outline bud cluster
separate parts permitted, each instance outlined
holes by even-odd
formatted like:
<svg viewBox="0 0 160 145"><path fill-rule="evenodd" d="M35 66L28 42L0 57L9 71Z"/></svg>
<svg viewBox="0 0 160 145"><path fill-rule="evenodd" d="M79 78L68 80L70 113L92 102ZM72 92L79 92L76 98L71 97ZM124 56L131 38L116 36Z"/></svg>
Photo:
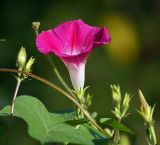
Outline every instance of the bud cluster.
<svg viewBox="0 0 160 145"><path fill-rule="evenodd" d="M18 54L17 61L17 66L19 71L24 71L26 73L30 73L31 71L32 66L35 60L32 56L27 62L27 56L26 51L24 47L21 47L21 48ZM26 75L21 75L19 72L18 77L22 77L20 78L22 79L26 78Z"/></svg>
<svg viewBox="0 0 160 145"><path fill-rule="evenodd" d="M155 105L152 107L148 104L146 100L141 91L140 89L139 91L139 95L141 104L140 105L140 110L138 110L138 112L142 117L147 127L147 132L148 138L147 136L147 141L149 145L157 145L157 141L155 132L154 127L153 113L154 111Z"/></svg>
<svg viewBox="0 0 160 145"><path fill-rule="evenodd" d="M112 112L118 119L119 120L120 120L128 115L127 110L128 112L129 104L129 103L131 99L131 95L127 93L125 94L124 98L122 98L121 93L120 86L118 85L111 85L112 92L112 96L115 103L116 104L114 112L113 110Z"/></svg>
<svg viewBox="0 0 160 145"><path fill-rule="evenodd" d="M90 94L86 94L86 90L89 88L87 87L83 88L79 88L81 89L78 91L74 91L73 89L73 91L76 95L77 96L77 100L81 105L84 109L88 109L89 105L90 107L92 103L92 96ZM78 110L77 115L78 118L83 118L84 116L83 112L82 111L78 109L77 112Z"/></svg>
<svg viewBox="0 0 160 145"><path fill-rule="evenodd" d="M139 91L139 95L141 104L140 107L140 111L138 111L141 116L142 116L144 120L147 124L151 124L153 121L153 114L155 106L155 104L153 107L149 106L146 100L145 99L145 98L142 93L140 89Z"/></svg>

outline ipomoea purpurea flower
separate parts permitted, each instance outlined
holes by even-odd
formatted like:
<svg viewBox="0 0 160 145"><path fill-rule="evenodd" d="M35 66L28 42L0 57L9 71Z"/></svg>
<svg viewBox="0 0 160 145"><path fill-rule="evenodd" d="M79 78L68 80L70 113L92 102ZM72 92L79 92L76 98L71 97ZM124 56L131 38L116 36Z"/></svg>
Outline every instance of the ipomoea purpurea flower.
<svg viewBox="0 0 160 145"><path fill-rule="evenodd" d="M78 91L82 88L84 87L85 75L85 67L86 61L93 48L100 46L104 44L108 44L111 40L109 33L107 28L103 27L96 27L90 26L86 24L81 20L74 20L66 22L65 22L54 28L46 31L41 32L37 37L36 40L36 44L39 51L44 54L53 53L59 57L65 64L69 71L70 77L75 90Z"/></svg>

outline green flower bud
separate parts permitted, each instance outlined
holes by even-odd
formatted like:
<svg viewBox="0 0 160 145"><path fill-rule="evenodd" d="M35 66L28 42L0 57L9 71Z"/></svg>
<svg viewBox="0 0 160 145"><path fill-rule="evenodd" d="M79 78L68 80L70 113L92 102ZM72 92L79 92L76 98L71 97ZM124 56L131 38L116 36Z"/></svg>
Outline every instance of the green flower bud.
<svg viewBox="0 0 160 145"><path fill-rule="evenodd" d="M120 108L115 107L115 110L114 111L110 111L120 120L121 120L121 113L119 109Z"/></svg>
<svg viewBox="0 0 160 145"><path fill-rule="evenodd" d="M31 71L32 66L35 61L35 58L31 57L27 63L24 69L24 72L28 73L32 72Z"/></svg>
<svg viewBox="0 0 160 145"><path fill-rule="evenodd" d="M26 63L27 56L26 51L24 47L21 47L21 48L18 54L17 60L17 64L18 70L22 71Z"/></svg>
<svg viewBox="0 0 160 145"><path fill-rule="evenodd" d="M92 102L92 96L89 94L87 94L85 102L86 106L87 107L91 106Z"/></svg>
<svg viewBox="0 0 160 145"><path fill-rule="evenodd" d="M130 94L126 93L124 99L123 98L122 111L122 117L125 117L126 116L126 112L127 112L129 107L129 103L131 99L131 98Z"/></svg>
<svg viewBox="0 0 160 145"><path fill-rule="evenodd" d="M32 22L32 27L34 30L36 35L38 35L38 31L40 26L40 22Z"/></svg>
<svg viewBox="0 0 160 145"><path fill-rule="evenodd" d="M152 123L153 117L152 119L155 105L154 107L149 106L146 100L145 99L145 98L142 93L140 89L139 91L139 95L141 104L139 114L140 112L141 117L142 116L145 121L145 122L150 123Z"/></svg>
<svg viewBox="0 0 160 145"><path fill-rule="evenodd" d="M37 29L38 31L40 24L40 22L32 22L32 28Z"/></svg>
<svg viewBox="0 0 160 145"><path fill-rule="evenodd" d="M108 128L103 129L112 137L113 137L114 133L114 131Z"/></svg>
<svg viewBox="0 0 160 145"><path fill-rule="evenodd" d="M111 85L112 93L113 100L118 104L120 104L121 100L121 95L120 86L118 85L119 86L113 85Z"/></svg>

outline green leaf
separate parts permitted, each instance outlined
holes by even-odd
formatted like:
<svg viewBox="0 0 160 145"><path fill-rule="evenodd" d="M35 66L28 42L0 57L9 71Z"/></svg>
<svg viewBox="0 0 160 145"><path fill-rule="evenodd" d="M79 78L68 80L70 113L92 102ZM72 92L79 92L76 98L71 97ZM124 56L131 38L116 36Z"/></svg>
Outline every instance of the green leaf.
<svg viewBox="0 0 160 145"><path fill-rule="evenodd" d="M52 120L53 118L53 123L56 124L60 123L64 123L74 126L86 123L88 123L88 120L84 118L76 118L76 113L74 110L68 111L67 109L64 113L64 110L63 112L55 113L50 113L50 116Z"/></svg>
<svg viewBox="0 0 160 145"><path fill-rule="evenodd" d="M51 118L53 119L54 123L58 124L59 123L65 123L76 127L79 132L80 132L82 136L91 140L93 140L94 144L95 144L99 143L97 144L99 145L109 140L105 138L107 137L105 136L100 132L92 127L91 128L88 124L87 126L88 120L84 118L81 118L77 119L76 116L76 112L73 110L66 110L64 111L58 112L50 113Z"/></svg>
<svg viewBox="0 0 160 145"><path fill-rule="evenodd" d="M43 144L45 143L58 142L64 143L67 142L75 144L90 145L94 145L94 143L92 140L93 138L95 139L93 135L92 134L93 137L92 139L85 136L84 132L80 130L66 124L60 123L59 124L55 123L55 122L57 122L56 118L54 122L54 117L51 118L50 115L44 105L37 99L33 97L29 96L21 96L17 98L15 102L15 109L14 116L21 118L28 124L28 132L30 136L39 141ZM6 106L3 110L0 111L0 116L9 115L10 106ZM107 139L105 138L103 137L103 139Z"/></svg>
<svg viewBox="0 0 160 145"><path fill-rule="evenodd" d="M124 125L113 119L109 118L101 118L100 120L100 124L101 122L103 126L104 124L105 127L109 127L107 126L114 128L112 129L117 129L128 133L135 134L133 131Z"/></svg>
<svg viewBox="0 0 160 145"><path fill-rule="evenodd" d="M71 120L67 120L64 122L70 125L75 126L82 124L88 123L88 120L84 118L80 118L78 119Z"/></svg>
<svg viewBox="0 0 160 145"><path fill-rule="evenodd" d="M106 143L108 140L105 135L100 132L96 129L92 127L87 124L81 124L83 125L78 125L80 126L76 129L80 131L81 135L91 140L93 140L94 144L96 145L100 145Z"/></svg>
<svg viewBox="0 0 160 145"><path fill-rule="evenodd" d="M73 112L60 114L52 113L48 113L48 112L44 106L38 99L28 96L22 96L18 97L15 103L15 111L14 116L19 117L26 121L29 127L28 131L30 135L34 138L38 140L43 144L43 143L54 142L60 142L65 143L63 142L68 142L76 144L93 145L97 142L102 142L106 141L107 138L102 134L98 131L88 126L84 126L77 129L76 128L63 123L67 121L73 125L73 123L78 122L76 123L84 122L84 120L77 120L74 122L75 115ZM0 111L0 116L4 116L9 115L10 106L6 106L3 110Z"/></svg>
<svg viewBox="0 0 160 145"><path fill-rule="evenodd" d="M53 121L53 123L57 124L58 123L64 123L65 121L74 120L76 119L76 112L73 110L65 110L65 111L50 113L50 116Z"/></svg>

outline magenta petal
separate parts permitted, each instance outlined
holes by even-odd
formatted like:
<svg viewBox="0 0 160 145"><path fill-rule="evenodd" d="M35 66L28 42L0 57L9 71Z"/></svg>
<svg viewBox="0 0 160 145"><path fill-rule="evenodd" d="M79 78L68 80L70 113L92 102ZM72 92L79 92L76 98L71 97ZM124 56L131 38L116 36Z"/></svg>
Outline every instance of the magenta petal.
<svg viewBox="0 0 160 145"><path fill-rule="evenodd" d="M44 31L37 36L36 40L36 44L39 51L44 54L47 54L51 52L55 52L56 50L57 54L63 47L62 43L58 38L52 31L53 30L47 30L49 31Z"/></svg>
<svg viewBox="0 0 160 145"><path fill-rule="evenodd" d="M100 46L104 44L108 44L111 40L109 33L107 28L96 27L90 26L86 24L81 20L75 20L71 21L65 22L51 30L46 31L39 34L36 39L36 44L39 51L44 54L53 53L57 55L65 64L67 67L69 71L72 82L73 85L76 90L80 89L82 87L83 88L84 83L85 65L87 58L91 52L93 48Z"/></svg>
<svg viewBox="0 0 160 145"><path fill-rule="evenodd" d="M77 67L79 66L79 64L86 62L88 55L88 53L86 52L84 52L78 55L72 55L66 56L68 55L62 56L60 56L61 60L66 64L72 63L73 64Z"/></svg>
<svg viewBox="0 0 160 145"><path fill-rule="evenodd" d="M64 55L77 55L84 52L89 52L94 48L104 44L107 44L111 41L108 30L106 28L94 27L90 26L86 24L81 20L74 20L72 21L65 22L52 30L51 30L44 32L43 32L37 36L36 43L39 51L45 54L50 53L48 52L53 52L57 55L59 56Z"/></svg>
<svg viewBox="0 0 160 145"><path fill-rule="evenodd" d="M98 47L102 45L110 43L111 39L109 33L109 31L105 28L96 28L96 32L94 36L95 37L94 40L93 44L93 48Z"/></svg>
<svg viewBox="0 0 160 145"><path fill-rule="evenodd" d="M93 28L93 27L90 26L86 24L81 20L75 20L67 22L66 22L60 25L53 29L53 30L61 39L63 43L63 47L65 47L61 50L62 52L60 53L70 55L75 55L80 54L83 50L84 52L86 48L84 44L86 40L86 39L89 35Z"/></svg>

